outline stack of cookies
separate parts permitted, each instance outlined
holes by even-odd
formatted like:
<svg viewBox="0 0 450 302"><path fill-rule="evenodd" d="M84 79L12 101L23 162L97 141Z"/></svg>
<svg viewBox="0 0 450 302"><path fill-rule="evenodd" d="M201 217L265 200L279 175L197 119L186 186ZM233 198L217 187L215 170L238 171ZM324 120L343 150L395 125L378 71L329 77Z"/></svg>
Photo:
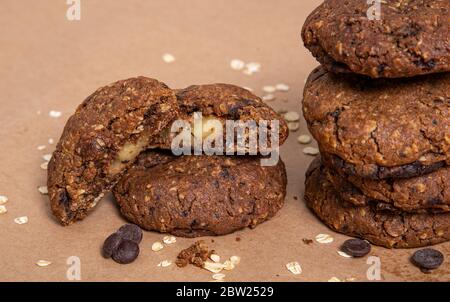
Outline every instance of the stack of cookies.
<svg viewBox="0 0 450 302"><path fill-rule="evenodd" d="M184 139L204 139L216 135L227 137L226 121L253 121L258 125L263 121L277 121L279 125L276 142L269 128L265 128L269 150L284 142L288 135L287 126L283 119L260 99L247 90L233 85L221 84L201 85L175 90L156 80L144 77L139 77L119 81L98 89L83 102L68 120L48 167L48 189L51 207L56 218L64 225L68 225L87 216L106 193L112 191L123 215L130 221L145 229L171 233L179 236L192 237L207 235L223 235L245 227L253 227L273 217L284 204L287 181L285 167L281 160L271 165L262 165L262 154L240 156L212 155L186 155L176 156L171 152L181 134ZM175 123L181 121L190 126L198 113L204 116L199 126L173 131ZM218 132L207 124L212 121L219 123ZM244 132L245 148L250 141L249 132Z"/></svg>
<svg viewBox="0 0 450 302"><path fill-rule="evenodd" d="M367 15L368 8L366 1L352 0L326 0L307 19L302 32L304 43L322 65L314 70L308 79L304 90L303 113L312 134L317 141L321 152L308 169L306 177L305 200L314 213L328 226L338 232L365 239L375 244L391 248L416 247L440 243L450 239L450 10L450 0L387 0L382 2L380 20L370 20Z"/></svg>

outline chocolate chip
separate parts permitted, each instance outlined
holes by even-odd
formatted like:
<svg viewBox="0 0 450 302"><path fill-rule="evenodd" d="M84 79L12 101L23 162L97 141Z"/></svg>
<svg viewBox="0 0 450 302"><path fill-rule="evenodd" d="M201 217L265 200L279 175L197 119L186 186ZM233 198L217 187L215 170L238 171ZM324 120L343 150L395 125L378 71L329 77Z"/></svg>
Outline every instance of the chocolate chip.
<svg viewBox="0 0 450 302"><path fill-rule="evenodd" d="M419 268L427 270L434 269L438 268L443 262L444 261L444 257L442 253L441 252L431 248L426 248L417 251L412 255L411 259L412 263L419 267Z"/></svg>
<svg viewBox="0 0 450 302"><path fill-rule="evenodd" d="M136 242L131 240L123 239L116 250L114 251L112 255L112 259L118 263L123 264L128 264L132 262L138 257L139 253L139 246Z"/></svg>
<svg viewBox="0 0 450 302"><path fill-rule="evenodd" d="M103 256L106 258L110 258L114 252L115 252L122 241L122 237L116 233L114 233L109 236L109 238L108 236L104 242L103 247Z"/></svg>
<svg viewBox="0 0 450 302"><path fill-rule="evenodd" d="M371 248L371 245L367 242L363 240L359 239L350 239L345 241L341 248L343 252L354 257L362 257L366 255L370 252Z"/></svg>
<svg viewBox="0 0 450 302"><path fill-rule="evenodd" d="M143 234L141 229L139 226L132 224L126 224L119 228L118 232L116 233L122 237L122 239L125 239L133 241L138 244L141 242Z"/></svg>

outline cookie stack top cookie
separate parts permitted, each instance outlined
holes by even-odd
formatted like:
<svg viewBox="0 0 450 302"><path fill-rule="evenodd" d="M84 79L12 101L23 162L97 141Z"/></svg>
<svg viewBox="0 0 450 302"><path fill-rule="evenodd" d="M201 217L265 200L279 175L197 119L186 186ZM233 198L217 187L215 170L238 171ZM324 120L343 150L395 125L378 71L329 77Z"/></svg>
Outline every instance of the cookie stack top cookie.
<svg viewBox="0 0 450 302"><path fill-rule="evenodd" d="M446 72L450 70L450 0L391 0L381 1L378 13L374 21L368 16L375 7L365 1L357 0L327 0L307 18L302 31L302 37L305 45L328 71L363 74L375 78L385 77L390 78L408 77L439 72Z"/></svg>

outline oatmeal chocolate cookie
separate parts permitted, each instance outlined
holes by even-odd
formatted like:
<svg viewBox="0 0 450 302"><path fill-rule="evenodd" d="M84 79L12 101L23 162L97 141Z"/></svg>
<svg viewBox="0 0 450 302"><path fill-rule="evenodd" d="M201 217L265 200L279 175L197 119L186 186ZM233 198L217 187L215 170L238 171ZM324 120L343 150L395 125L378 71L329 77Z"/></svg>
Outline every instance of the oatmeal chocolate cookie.
<svg viewBox="0 0 450 302"><path fill-rule="evenodd" d="M191 237L228 234L244 227L253 227L274 216L284 203L287 179L284 165L280 159L276 166L266 167L260 165L260 157L254 156L185 156L177 157L169 155L163 155L164 160L159 164L155 165L154 156L161 157L160 151L147 151L140 155L136 165L129 169L115 187L113 192L122 213L128 220L148 230L154 230L165 233L170 233L176 236Z"/></svg>
<svg viewBox="0 0 450 302"><path fill-rule="evenodd" d="M288 136L288 132L287 123L271 108L263 102L260 98L243 88L234 85L226 84L210 84L206 85L195 85L175 91L180 109L180 114L178 118L188 122L192 128L192 132L187 134L189 139L195 137L203 139L210 137L222 136L224 144L224 150L235 150L232 145L227 148L226 141L226 120L236 121L249 122L254 121L256 126L261 126L263 121L268 121L267 140L267 146L269 150L272 144L271 125L271 121L278 121L279 125L278 138L278 145L282 145ZM156 143L166 149L170 149L174 136L180 133L171 133L172 123L165 130ZM248 131L243 135L246 143L244 149L237 149L245 152L249 152L249 146L257 146L257 143L253 144L249 142ZM202 114L202 120L200 127L194 128L194 116L197 112ZM211 128L214 122L219 123L217 129ZM255 151L261 151L260 147Z"/></svg>
<svg viewBox="0 0 450 302"><path fill-rule="evenodd" d="M450 1L446 0L388 0L382 1L380 20L368 20L367 13L373 4L368 4L362 0L327 0L316 8L307 19L302 30L302 37L306 48L310 50L317 60L329 70L335 72L352 72L367 75L373 78L385 77L390 78L405 77L440 72L450 71Z"/></svg>
<svg viewBox="0 0 450 302"><path fill-rule="evenodd" d="M450 165L425 175L409 178L377 180L366 179L354 176L347 175L344 173L324 167L323 171L327 178L338 192L342 199L357 206L368 205L371 203L381 210L389 209L393 211L399 210L406 212L422 213L429 212L450 212Z"/></svg>
<svg viewBox="0 0 450 302"><path fill-rule="evenodd" d="M77 109L74 115L69 118L48 167L48 186L51 208L54 214L64 226L78 220L84 218L102 197L105 192L111 189L119 179L122 173L131 165L138 154L149 146L151 137L155 136L178 115L178 106L174 92L164 84L156 80L143 77L138 77L116 82L99 89L86 99Z"/></svg>
<svg viewBox="0 0 450 302"><path fill-rule="evenodd" d="M305 201L314 213L330 228L340 233L365 239L374 244L391 248L411 248L435 244L450 240L450 213L430 214L416 214L400 212L382 211L375 209L372 205L362 206L356 206L340 199L338 192L328 180L324 172L319 159L316 159L311 165L306 174L305 191Z"/></svg>
<svg viewBox="0 0 450 302"><path fill-rule="evenodd" d="M317 141L322 152L335 155L342 160L348 174L377 179L392 177L411 177L432 171L450 162L450 72L405 79L379 79L373 80L357 75L338 75L325 71L319 66L309 77L305 87L303 103L303 113L312 134Z"/></svg>

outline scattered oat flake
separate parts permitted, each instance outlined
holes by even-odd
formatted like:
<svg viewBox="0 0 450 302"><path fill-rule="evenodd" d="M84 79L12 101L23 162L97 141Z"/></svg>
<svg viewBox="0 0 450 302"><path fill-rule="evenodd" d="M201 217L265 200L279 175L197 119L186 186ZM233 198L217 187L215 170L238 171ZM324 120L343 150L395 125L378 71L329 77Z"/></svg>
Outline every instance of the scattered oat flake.
<svg viewBox="0 0 450 302"><path fill-rule="evenodd" d="M2 205L0 205L0 214L4 214L7 213L7 210L6 206Z"/></svg>
<svg viewBox="0 0 450 302"><path fill-rule="evenodd" d="M268 86L263 86L263 88L262 88L264 92L268 93L272 93L276 91L276 88L274 86L266 85Z"/></svg>
<svg viewBox="0 0 450 302"><path fill-rule="evenodd" d="M214 262L219 263L220 261L220 256L215 254L211 254L210 257L210 259Z"/></svg>
<svg viewBox="0 0 450 302"><path fill-rule="evenodd" d="M59 111L52 110L49 112L49 116L53 118L58 118L63 114Z"/></svg>
<svg viewBox="0 0 450 302"><path fill-rule="evenodd" d="M238 265L240 263L241 259L239 256L231 256L230 259L231 263L235 264L233 265Z"/></svg>
<svg viewBox="0 0 450 302"><path fill-rule="evenodd" d="M309 144L312 140L310 136L305 134L301 135L297 138L297 141L301 144Z"/></svg>
<svg viewBox="0 0 450 302"><path fill-rule="evenodd" d="M172 263L172 262L168 260L164 260L162 261L156 266L161 267L167 267L171 265Z"/></svg>
<svg viewBox="0 0 450 302"><path fill-rule="evenodd" d="M302 273L302 269L299 263L297 262L291 262L287 264L286 263L286 268L292 273L295 275L300 275Z"/></svg>
<svg viewBox="0 0 450 302"><path fill-rule="evenodd" d="M268 95L264 95L262 98L262 100L266 102L270 101L274 101L276 98L273 94L266 94Z"/></svg>
<svg viewBox="0 0 450 302"><path fill-rule="evenodd" d="M319 149L314 147L306 147L303 149L303 153L307 155L315 155L319 154Z"/></svg>
<svg viewBox="0 0 450 302"><path fill-rule="evenodd" d="M223 265L225 264L212 262L206 261L203 264L203 268L211 272L216 273L220 273L224 268L225 266Z"/></svg>
<svg viewBox="0 0 450 302"><path fill-rule="evenodd" d="M284 114L284 119L289 122L297 122L300 118L300 114L298 112L292 111L288 111L288 112Z"/></svg>
<svg viewBox="0 0 450 302"><path fill-rule="evenodd" d="M241 70L245 67L245 63L241 60L239 59L234 59L230 61L230 67L234 70Z"/></svg>
<svg viewBox="0 0 450 302"><path fill-rule="evenodd" d="M38 189L39 192L44 195L48 194L48 190L47 186L39 186Z"/></svg>
<svg viewBox="0 0 450 302"><path fill-rule="evenodd" d="M45 149L47 147L44 145L39 145L37 148L37 150L41 151Z"/></svg>
<svg viewBox="0 0 450 302"><path fill-rule="evenodd" d="M227 260L223 263L224 267L223 269L229 271L234 269L235 267L235 265L230 261L232 260Z"/></svg>
<svg viewBox="0 0 450 302"><path fill-rule="evenodd" d="M333 277L329 279L328 282L342 282L339 278L335 277Z"/></svg>
<svg viewBox="0 0 450 302"><path fill-rule="evenodd" d="M175 57L171 54L170 53L166 53L162 55L162 58L165 63L171 63L175 61Z"/></svg>
<svg viewBox="0 0 450 302"><path fill-rule="evenodd" d="M319 243L326 244L331 243L335 240L334 239L331 235L325 234L318 234L315 238L315 240Z"/></svg>
<svg viewBox="0 0 450 302"><path fill-rule="evenodd" d="M52 154L46 154L41 157L46 161L50 161L50 160L52 156Z"/></svg>
<svg viewBox="0 0 450 302"><path fill-rule="evenodd" d="M349 255L346 253L342 251L337 251L337 253L341 256L345 258L354 258L350 255Z"/></svg>
<svg viewBox="0 0 450 302"><path fill-rule="evenodd" d="M172 244L176 242L176 237L172 236L165 236L164 238L163 236L163 241L164 243L170 245L168 244Z"/></svg>
<svg viewBox="0 0 450 302"><path fill-rule="evenodd" d="M45 260L40 260L36 262L36 265L40 267L44 267L49 266L52 262Z"/></svg>
<svg viewBox="0 0 450 302"><path fill-rule="evenodd" d="M28 223L28 217L26 216L20 216L22 217L18 217L14 219L14 221L15 223L20 225Z"/></svg>
<svg viewBox="0 0 450 302"><path fill-rule="evenodd" d="M222 280L224 279L226 275L222 273L218 273L216 274L215 274L211 277L215 280Z"/></svg>
<svg viewBox="0 0 450 302"><path fill-rule="evenodd" d="M276 85L275 88L275 89L279 91L286 92L290 90L290 88L287 84L281 83L280 83Z"/></svg>
<svg viewBox="0 0 450 302"><path fill-rule="evenodd" d="M54 142L55 141L51 138L49 138L48 141L49 144L53 144Z"/></svg>
<svg viewBox="0 0 450 302"><path fill-rule="evenodd" d="M48 166L48 161L45 162L40 165L40 167L41 169L46 170L47 170Z"/></svg>
<svg viewBox="0 0 450 302"><path fill-rule="evenodd" d="M1 195L0 196L0 205L6 204L8 201L9 200L7 196Z"/></svg>
<svg viewBox="0 0 450 302"><path fill-rule="evenodd" d="M296 122L288 122L288 129L293 132L297 131L297 129L298 131L300 127L300 123Z"/></svg>
<svg viewBox="0 0 450 302"><path fill-rule="evenodd" d="M151 248L153 252L154 251L157 252L163 249L164 247L162 243L158 241L159 242L155 242L153 243Z"/></svg>

